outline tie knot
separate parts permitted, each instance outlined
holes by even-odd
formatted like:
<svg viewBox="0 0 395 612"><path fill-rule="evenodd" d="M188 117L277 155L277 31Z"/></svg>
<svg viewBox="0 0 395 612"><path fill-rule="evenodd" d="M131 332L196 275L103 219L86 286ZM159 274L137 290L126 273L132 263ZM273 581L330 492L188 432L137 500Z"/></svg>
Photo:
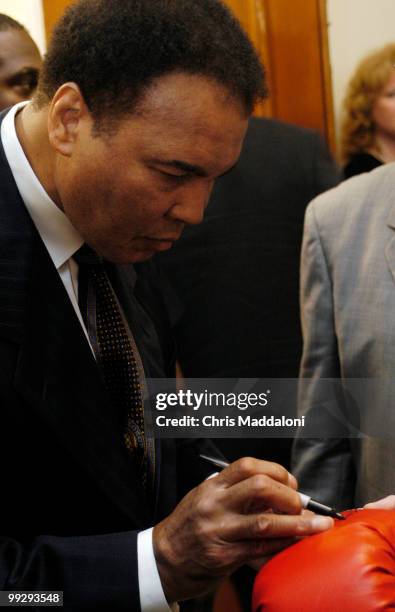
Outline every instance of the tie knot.
<svg viewBox="0 0 395 612"><path fill-rule="evenodd" d="M85 242L76 252L73 256L76 262L80 265L85 265L94 266L103 264L103 259L88 245Z"/></svg>

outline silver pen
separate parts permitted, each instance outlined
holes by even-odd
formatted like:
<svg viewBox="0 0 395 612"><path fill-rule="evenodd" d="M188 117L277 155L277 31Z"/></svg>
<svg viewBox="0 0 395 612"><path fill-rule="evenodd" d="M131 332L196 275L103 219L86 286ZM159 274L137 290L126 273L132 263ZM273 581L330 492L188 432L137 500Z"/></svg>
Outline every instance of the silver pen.
<svg viewBox="0 0 395 612"><path fill-rule="evenodd" d="M342 514L338 512L334 509L317 501L314 500L309 496L305 494L298 491L298 494L300 498L303 508L310 510L318 514L335 518L340 520L344 520L345 518ZM230 464L223 460L212 457L202 454L200 454L199 457L214 466L223 469L227 468Z"/></svg>

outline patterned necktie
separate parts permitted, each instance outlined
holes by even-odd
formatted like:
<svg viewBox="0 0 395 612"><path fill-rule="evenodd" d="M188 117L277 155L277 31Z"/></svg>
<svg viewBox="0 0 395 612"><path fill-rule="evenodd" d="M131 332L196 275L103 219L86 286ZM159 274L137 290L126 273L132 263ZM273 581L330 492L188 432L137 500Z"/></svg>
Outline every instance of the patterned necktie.
<svg viewBox="0 0 395 612"><path fill-rule="evenodd" d="M107 274L104 261L87 245L83 245L74 256L79 266L78 281L79 306L82 314L101 374L117 414L126 415L124 426L124 442L134 461L144 489L151 488L153 475L145 434L144 408L138 363L136 357L137 350L128 328Z"/></svg>

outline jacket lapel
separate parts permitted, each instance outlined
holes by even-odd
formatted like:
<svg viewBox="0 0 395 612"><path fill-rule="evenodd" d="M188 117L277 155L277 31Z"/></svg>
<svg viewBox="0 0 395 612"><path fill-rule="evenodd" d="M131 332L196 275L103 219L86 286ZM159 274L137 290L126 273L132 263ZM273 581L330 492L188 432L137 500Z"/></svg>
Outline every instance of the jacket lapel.
<svg viewBox="0 0 395 612"><path fill-rule="evenodd" d="M62 282L25 208L1 148L0 155L0 179L2 187L0 198L0 233L2 237L0 257L0 336L21 345L15 376L15 387L40 418L49 423L54 436L65 446L118 507L140 528L149 524L151 511L144 500L144 494L123 443L123 426L114 417L93 356Z"/></svg>

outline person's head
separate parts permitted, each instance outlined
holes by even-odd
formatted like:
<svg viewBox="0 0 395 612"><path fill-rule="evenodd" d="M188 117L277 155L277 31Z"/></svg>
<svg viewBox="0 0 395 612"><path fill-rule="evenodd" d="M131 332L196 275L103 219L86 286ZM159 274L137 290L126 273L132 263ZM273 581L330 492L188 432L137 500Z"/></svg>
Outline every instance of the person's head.
<svg viewBox="0 0 395 612"><path fill-rule="evenodd" d="M45 113L45 123L54 157L53 169L49 184L51 194L87 242L108 259L121 262L142 260L168 247L180 234L185 224L200 222L215 178L230 168L238 158L248 119L256 101L264 95L263 69L251 44L236 20L220 0L80 0L68 10L56 28L41 72L38 89L33 101L33 113Z"/></svg>
<svg viewBox="0 0 395 612"><path fill-rule="evenodd" d="M395 44L391 43L365 57L359 64L349 83L343 105L344 112L341 137L342 156L345 162L356 153L368 151L375 147L377 136L383 132L395 138Z"/></svg>
<svg viewBox="0 0 395 612"><path fill-rule="evenodd" d="M26 30L19 22L4 14L0 14L0 111L16 103L30 98L36 89L39 71L41 66L41 58L40 53L36 45Z"/></svg>

